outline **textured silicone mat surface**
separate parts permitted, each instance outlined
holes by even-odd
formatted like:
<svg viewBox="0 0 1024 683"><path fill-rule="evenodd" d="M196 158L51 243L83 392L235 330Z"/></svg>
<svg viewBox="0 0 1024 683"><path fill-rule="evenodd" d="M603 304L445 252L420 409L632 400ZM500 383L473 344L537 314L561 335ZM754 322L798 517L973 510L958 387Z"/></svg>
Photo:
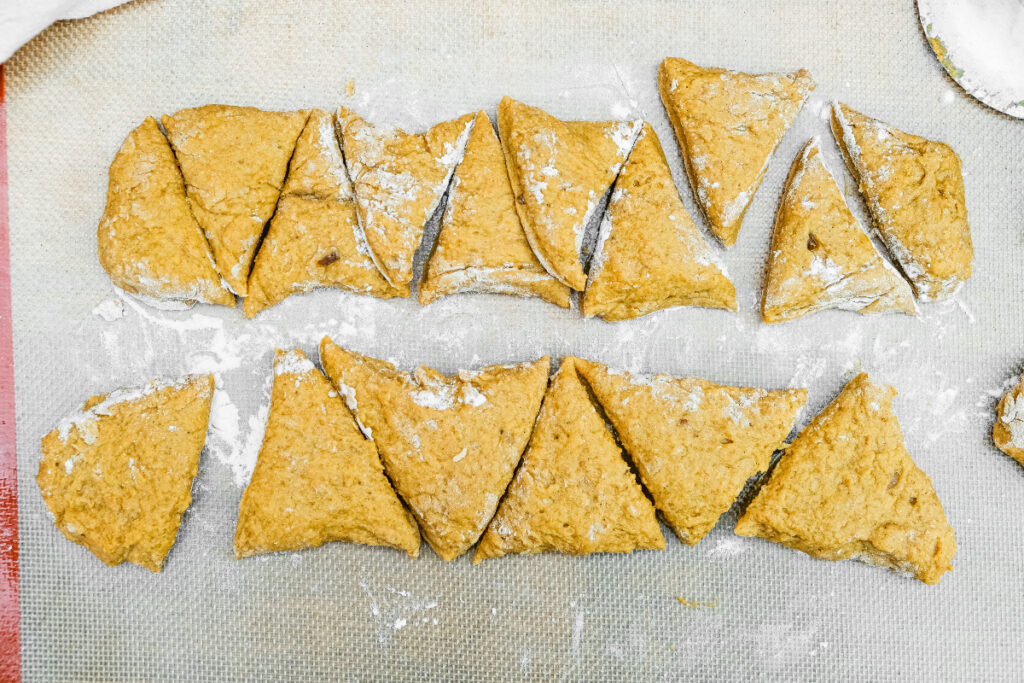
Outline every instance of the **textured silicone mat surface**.
<svg viewBox="0 0 1024 683"><path fill-rule="evenodd" d="M1021 368L1024 245L1024 126L963 96L933 59L910 2L674 3L359 3L143 0L83 22L55 25L8 62L10 207L19 461L23 669L26 680L381 678L390 680L698 678L1020 679L1024 674L1019 648L1024 635L1024 469L992 448L988 434L996 395ZM95 228L104 204L108 165L126 133L146 116L213 101L281 108L348 105L369 118L415 129L482 107L491 114L504 93L568 118L646 117L654 124L680 184L685 179L656 87L656 66L666 54L751 71L809 68L819 86L782 144L733 249L723 254L739 293L740 313L678 308L627 323L607 324L535 300L463 295L423 308L410 301L378 301L329 290L291 299L249 323L238 310L207 307L165 313L125 301L123 317L107 322L92 309L117 296L95 257ZM667 550L626 556L505 558L473 567L466 557L447 565L426 549L418 562L388 550L343 545L235 562L230 554L235 512L265 417L273 348L299 345L312 355L323 333L363 353L445 369L571 353L636 370L699 375L721 382L810 388L807 422L859 367L901 390L896 403L909 450L934 483L960 542L954 570L935 588L861 564L818 562L783 547L733 536L734 510L694 549L667 537ZM846 183L855 210L864 213L827 130L824 104L834 98L916 134L947 140L961 154L977 259L974 277L955 301L924 306L920 319L828 312L781 326L763 326L756 310L772 217L790 162L809 136L822 135L828 164ZM35 485L39 437L90 394L164 375L215 370L221 388L191 507L161 576L130 566L108 568L54 530ZM680 185L686 206L697 216L688 186Z"/></svg>

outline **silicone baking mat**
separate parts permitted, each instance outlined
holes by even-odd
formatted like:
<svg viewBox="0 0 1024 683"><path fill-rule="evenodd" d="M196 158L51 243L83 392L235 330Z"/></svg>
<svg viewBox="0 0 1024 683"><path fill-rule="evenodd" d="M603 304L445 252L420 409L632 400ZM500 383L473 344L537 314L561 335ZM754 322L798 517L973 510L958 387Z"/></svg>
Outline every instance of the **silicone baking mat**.
<svg viewBox="0 0 1024 683"><path fill-rule="evenodd" d="M25 680L237 679L680 679L1021 679L1024 629L1024 469L994 449L988 436L996 397L1021 368L1024 244L1024 126L965 97L946 76L925 43L911 2L651 2L512 3L145 0L80 22L56 24L7 64L7 145L18 456L21 666ZM412 301L381 301L328 290L292 298L248 323L239 311L213 307L166 313L120 298L95 257L95 227L103 209L109 163L125 135L146 116L213 101L280 108L349 106L373 120L417 129L480 107L491 113L505 93L566 118L647 117L661 138L690 212L697 215L656 89L656 68L666 55L751 71L810 69L819 86L782 144L725 262L739 292L739 313L681 308L613 325L533 300L469 294L421 308ZM235 562L230 554L235 511L259 444L275 347L300 346L313 356L323 334L364 353L444 370L573 353L622 367L768 387L807 386L811 395L802 425L860 368L900 389L896 404L910 453L935 484L960 543L953 571L935 588L862 564L821 562L776 545L733 536L734 510L693 549L668 536L666 551L580 558L553 555L505 558L474 567L466 557L446 565L427 549L418 562L386 549L338 545ZM818 135L859 216L864 210L827 131L827 104L833 97L911 132L948 141L961 154L977 259L974 277L955 300L923 306L921 318L828 312L772 328L761 323L756 309L773 214L790 163L807 138ZM162 575L127 565L110 569L56 532L35 486L39 437L92 393L192 371L216 371L220 388L190 510Z"/></svg>

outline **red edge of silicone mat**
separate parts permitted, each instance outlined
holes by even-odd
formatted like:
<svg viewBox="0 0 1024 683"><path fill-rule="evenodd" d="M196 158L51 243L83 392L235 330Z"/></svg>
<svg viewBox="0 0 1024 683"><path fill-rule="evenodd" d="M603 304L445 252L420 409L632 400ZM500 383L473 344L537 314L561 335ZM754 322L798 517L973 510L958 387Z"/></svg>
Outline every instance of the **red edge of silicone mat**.
<svg viewBox="0 0 1024 683"><path fill-rule="evenodd" d="M4 65L0 63L0 680L17 681L21 679L18 537L16 431L15 408L13 342L11 307L9 218L5 86Z"/></svg>

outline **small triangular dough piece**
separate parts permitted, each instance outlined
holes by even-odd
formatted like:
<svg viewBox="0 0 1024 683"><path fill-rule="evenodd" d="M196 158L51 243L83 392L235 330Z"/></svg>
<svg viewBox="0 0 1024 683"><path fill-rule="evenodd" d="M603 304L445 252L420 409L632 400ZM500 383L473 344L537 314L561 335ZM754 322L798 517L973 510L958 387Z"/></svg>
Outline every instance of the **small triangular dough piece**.
<svg viewBox="0 0 1024 683"><path fill-rule="evenodd" d="M115 285L145 300L178 302L186 306L198 302L235 306L235 298L225 286L215 268L210 248L188 206L184 183L170 146L153 117L148 118L128 135L110 166L106 208L97 230L99 260Z"/></svg>
<svg viewBox="0 0 1024 683"><path fill-rule="evenodd" d="M810 74L804 69L791 73L750 74L718 68L702 68L682 58L664 58L659 70L659 87L664 105L677 137L686 171L697 201L712 231L727 248L735 244L745 213L762 181L773 153L815 86Z"/></svg>
<svg viewBox="0 0 1024 683"><path fill-rule="evenodd" d="M657 136L646 122L641 134L616 182L599 232L598 241L581 305L581 313L587 317L598 315L609 321L630 319L672 306L699 306L737 310L735 288L682 203Z"/></svg>
<svg viewBox="0 0 1024 683"><path fill-rule="evenodd" d="M903 132L883 122L863 115L836 101L832 111L832 130L865 199L880 237L913 286L920 301L937 301L951 296L971 277L974 255L967 215L960 158L948 145Z"/></svg>
<svg viewBox="0 0 1024 683"><path fill-rule="evenodd" d="M366 432L374 438L391 481L418 521L425 539L446 562L463 554L478 540L495 511L526 446L547 385L549 358L517 365L491 366L449 377L424 366L411 373L398 370L392 364L347 351L324 338L319 355L323 366Z"/></svg>
<svg viewBox="0 0 1024 683"><path fill-rule="evenodd" d="M409 296L408 286L392 288L376 268L358 225L357 211L352 190L335 132L332 114L316 109L311 111L307 124L296 145L279 203L253 265L249 280L249 294L242 303L245 314L249 318L293 294L307 292L319 287L333 287L384 298Z"/></svg>
<svg viewBox="0 0 1024 683"><path fill-rule="evenodd" d="M992 436L995 444L1001 451L1024 465L1024 376L1017 384L1005 393L1000 400L996 409L996 419L993 426Z"/></svg>
<svg viewBox="0 0 1024 683"><path fill-rule="evenodd" d="M510 182L516 199L516 208L531 248L544 268L552 275L573 289L583 291L587 279L581 261L585 229L601 200L614 181L627 157L641 128L639 121L561 121L541 110L504 96L498 108L498 125Z"/></svg>
<svg viewBox="0 0 1024 683"><path fill-rule="evenodd" d="M462 160L474 120L474 114L467 114L457 119L440 123L421 134L410 134L400 129L375 126L342 106L337 113L345 161L355 192L360 225L374 261L387 281L396 287L403 287L411 281L414 255L420 245L426 224L439 206L456 166Z"/></svg>
<svg viewBox="0 0 1024 683"><path fill-rule="evenodd" d="M637 549L664 549L664 539L656 518L656 513L622 456L622 452L594 405L576 370L577 359L566 356L552 381L522 463L475 553L474 563L508 554L554 551L575 555L595 553L629 553Z"/></svg>
<svg viewBox="0 0 1024 683"><path fill-rule="evenodd" d="M694 545L712 529L721 515L730 508L750 478L767 470L773 453L783 445L806 401L806 389L768 391L756 388L719 385L699 378L678 378L667 375L643 376L611 369L601 364L580 360L576 366L593 391L640 474L641 481L654 500L655 505L683 543Z"/></svg>
<svg viewBox="0 0 1024 683"><path fill-rule="evenodd" d="M278 351L274 363L274 379L265 433L252 478L241 499L234 543L236 559L262 553L316 547L332 540L393 547L417 558L421 540L414 520L398 498L385 475L374 442L365 438L336 390L300 350Z"/></svg>
<svg viewBox="0 0 1024 683"><path fill-rule="evenodd" d="M899 312L915 315L918 311L910 285L880 254L848 207L836 180L824 163L818 138L813 138L794 161L777 211L762 300L762 316L766 323L789 321L823 309L851 310L863 314Z"/></svg>
<svg viewBox="0 0 1024 683"><path fill-rule="evenodd" d="M191 208L211 247L215 262L221 275L236 294L246 297L248 276L264 227L274 212L297 139L307 120L308 111L283 112L265 111L254 108L222 105L206 105L163 116L162 120L183 175Z"/></svg>
<svg viewBox="0 0 1024 683"><path fill-rule="evenodd" d="M127 561L159 573L178 533L182 515L192 502L191 492L206 434L214 385L212 375L194 375L172 380L154 380L139 389L123 389L89 398L80 411L61 420L57 427L41 439L42 456L37 477L38 486L58 529L70 540L85 547L106 564L117 565Z"/></svg>
<svg viewBox="0 0 1024 683"><path fill-rule="evenodd" d="M816 558L831 560L855 559L909 573L925 583L935 584L951 565L956 549L955 536L929 478L914 463L905 448L903 436L891 404L897 392L891 386L874 384L862 372L802 431L784 453L768 480L740 518L735 530L738 535L760 537L800 550Z"/></svg>
<svg viewBox="0 0 1024 683"><path fill-rule="evenodd" d="M485 112L476 114L476 121L467 143L464 158L455 171L436 246L426 266L425 274L418 288L419 303L427 304L441 297L462 292L483 292L540 297L565 308L570 306L570 290L548 273L533 254L519 219L500 142Z"/></svg>

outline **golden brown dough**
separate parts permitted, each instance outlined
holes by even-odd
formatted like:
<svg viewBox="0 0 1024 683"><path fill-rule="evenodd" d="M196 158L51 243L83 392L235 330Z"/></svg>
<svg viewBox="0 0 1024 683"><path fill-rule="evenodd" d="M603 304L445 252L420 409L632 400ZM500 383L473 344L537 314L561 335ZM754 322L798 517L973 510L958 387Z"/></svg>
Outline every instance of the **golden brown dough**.
<svg viewBox="0 0 1024 683"><path fill-rule="evenodd" d="M809 73L804 69L791 73L748 74L719 68L701 67L681 58L664 58L659 70L659 87L663 103L675 131L686 170L697 201L713 232L727 248L735 243L744 215L763 179L771 156L815 85Z"/></svg>
<svg viewBox="0 0 1024 683"><path fill-rule="evenodd" d="M576 370L576 358L566 357L551 383L521 466L509 487L508 492L476 550L474 563L512 553L538 553L552 550L575 555L603 552L629 553L636 549L664 549L664 541L655 512L623 458L622 453L594 406Z"/></svg>
<svg viewBox="0 0 1024 683"><path fill-rule="evenodd" d="M996 409L996 418L993 426L992 437L995 444L1001 451L1024 465L1024 376L1015 386L1008 390L1001 398Z"/></svg>
<svg viewBox="0 0 1024 683"><path fill-rule="evenodd" d="M638 376L589 361L577 360L577 367L593 391L637 469L656 506L682 542L693 546L713 528L720 516L730 508L751 476L767 470L773 452L782 447L806 401L806 389L772 390L721 385L697 378L677 378L666 375Z"/></svg>
<svg viewBox="0 0 1024 683"><path fill-rule="evenodd" d="M191 489L206 434L214 384L212 375L194 375L172 380L154 380L139 389L123 389L90 398L79 412L65 418L41 440L42 456L36 481L58 528L68 539L85 547L109 566L127 561L159 573L176 537L183 513L191 503Z"/></svg>
<svg viewBox="0 0 1024 683"><path fill-rule="evenodd" d="M951 297L971 276L974 256L966 208L960 158L948 145L906 133L836 102L832 112L832 130L871 212L878 234L913 286L920 301L935 301Z"/></svg>
<svg viewBox="0 0 1024 683"><path fill-rule="evenodd" d="M234 542L235 557L240 558L262 553L314 547L333 540L392 547L418 557L420 541L414 518L405 510L384 474L375 444L363 436L339 394L300 350L276 353L270 411L255 470L241 500Z"/></svg>
<svg viewBox="0 0 1024 683"><path fill-rule="evenodd" d="M236 294L246 297L248 276L264 227L273 214L296 141L307 120L308 111L284 112L263 111L255 108L220 105L207 105L163 116L162 120L183 175L191 208L211 247L215 262L221 275Z"/></svg>
<svg viewBox="0 0 1024 683"><path fill-rule="evenodd" d="M913 462L905 448L902 432L891 405L896 392L891 386L873 384L862 372L802 431L784 453L768 480L739 520L735 533L744 536L757 536L800 550L816 558L831 560L855 559L905 572L928 584L937 584L942 574L949 570L956 548L955 536L929 478Z"/></svg>
<svg viewBox="0 0 1024 683"><path fill-rule="evenodd" d="M99 261L116 286L140 297L189 305L198 302L235 306L235 298L224 285L214 266L210 248L188 206L184 183L170 146L153 117L148 118L128 135L110 166L106 208L97 231Z"/></svg>
<svg viewBox="0 0 1024 683"><path fill-rule="evenodd" d="M672 306L700 306L737 310L735 288L726 276L716 257L687 212L680 198L658 139L650 125L646 123L615 185L600 231L581 306L581 313L587 317L598 315L609 321L630 319Z"/></svg>
<svg viewBox="0 0 1024 683"><path fill-rule="evenodd" d="M424 537L446 562L464 553L479 539L505 490L529 438L547 384L549 358L517 365L491 366L449 377L424 366L411 373L398 370L392 364L348 351L323 338L320 351L321 363L366 432L375 439L390 480L418 520Z"/></svg>

